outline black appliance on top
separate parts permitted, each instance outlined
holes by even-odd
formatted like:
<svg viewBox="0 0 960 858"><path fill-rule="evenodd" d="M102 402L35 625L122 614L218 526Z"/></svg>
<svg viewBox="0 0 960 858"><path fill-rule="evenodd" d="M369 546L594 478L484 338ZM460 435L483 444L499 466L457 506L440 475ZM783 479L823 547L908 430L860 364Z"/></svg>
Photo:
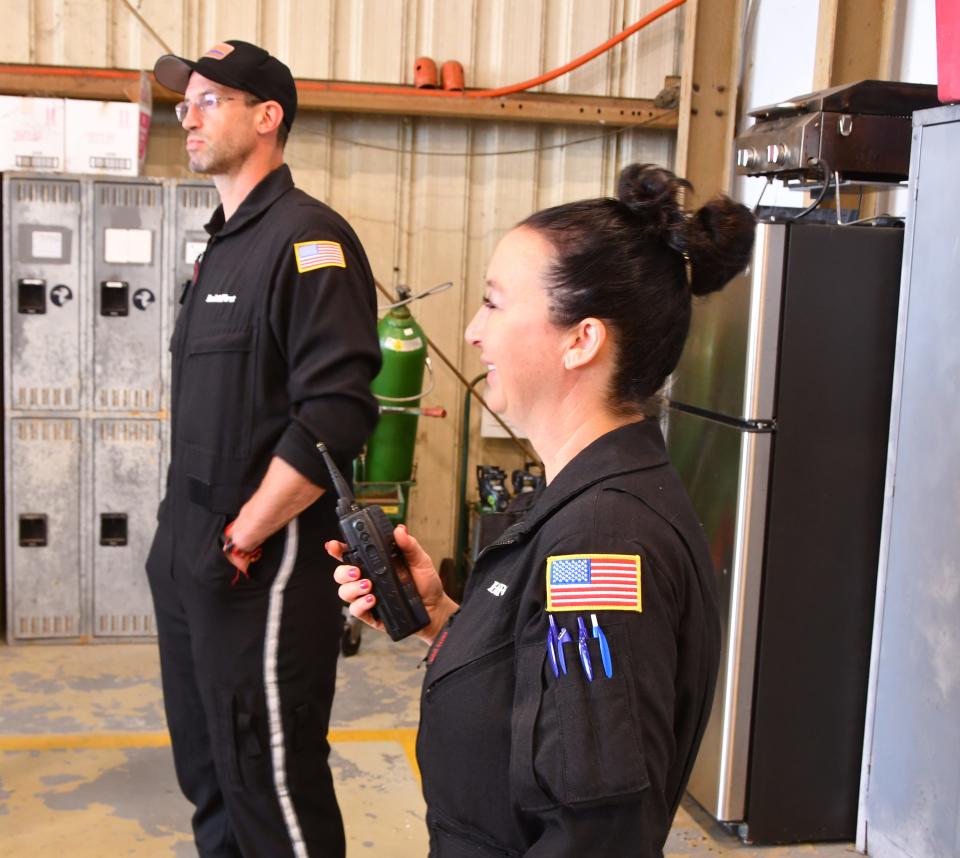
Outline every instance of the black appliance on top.
<svg viewBox="0 0 960 858"><path fill-rule="evenodd" d="M843 180L866 182L900 182L908 177L913 111L938 106L937 86L887 81L866 80L796 97L753 110L749 114L757 121L736 139L737 172L742 175L763 176L804 182L819 181L824 175L824 165Z"/></svg>

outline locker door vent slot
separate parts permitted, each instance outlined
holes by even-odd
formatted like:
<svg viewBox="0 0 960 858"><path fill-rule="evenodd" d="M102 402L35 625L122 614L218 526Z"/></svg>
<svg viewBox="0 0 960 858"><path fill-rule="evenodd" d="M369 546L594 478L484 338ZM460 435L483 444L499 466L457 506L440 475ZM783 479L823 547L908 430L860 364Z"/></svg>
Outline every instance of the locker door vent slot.
<svg viewBox="0 0 960 858"><path fill-rule="evenodd" d="M78 184L69 182L44 181L20 181L15 183L15 199L19 202L34 202L60 204L71 204L77 201Z"/></svg>
<svg viewBox="0 0 960 858"><path fill-rule="evenodd" d="M132 615L98 614L97 619L97 635L133 636L150 635L155 634L154 625L153 615Z"/></svg>
<svg viewBox="0 0 960 858"><path fill-rule="evenodd" d="M31 514L27 513L19 515L19 536L18 540L21 547L46 547L47 543L47 514Z"/></svg>
<svg viewBox="0 0 960 858"><path fill-rule="evenodd" d="M104 420L99 422L99 437L101 441L120 442L153 442L156 437L156 428L153 421L120 421Z"/></svg>
<svg viewBox="0 0 960 858"><path fill-rule="evenodd" d="M39 420L16 420L16 438L21 441L61 441L72 442L74 438L74 421L69 420L61 421L43 419ZM33 395L30 399L31 404L35 404ZM31 389L31 393L37 389Z"/></svg>
<svg viewBox="0 0 960 858"><path fill-rule="evenodd" d="M17 639L58 636L71 636L76 634L77 623L74 615L55 615L51 616L19 616L17 626Z"/></svg>
<svg viewBox="0 0 960 858"><path fill-rule="evenodd" d="M108 184L99 185L99 202L102 206L130 208L156 208L160 203L159 188L151 186L115 184Z"/></svg>
<svg viewBox="0 0 960 858"><path fill-rule="evenodd" d="M120 513L102 513L100 517L100 537L99 541L101 546L126 546L128 542L128 518L126 514Z"/></svg>
<svg viewBox="0 0 960 858"><path fill-rule="evenodd" d="M214 189L201 187L181 187L179 190L179 204L182 208L199 209L207 211L214 209L219 205L219 197Z"/></svg>
<svg viewBox="0 0 960 858"><path fill-rule="evenodd" d="M18 313L25 314L46 314L46 281L42 279L28 278L22 278L17 281L17 303Z"/></svg>
<svg viewBox="0 0 960 858"><path fill-rule="evenodd" d="M153 391L145 389L110 388L100 390L98 396L98 407L105 409L124 410L155 410L155 399Z"/></svg>
<svg viewBox="0 0 960 858"><path fill-rule="evenodd" d="M19 388L17 392L17 407L24 408L55 408L72 407L72 390L61 388Z"/></svg>

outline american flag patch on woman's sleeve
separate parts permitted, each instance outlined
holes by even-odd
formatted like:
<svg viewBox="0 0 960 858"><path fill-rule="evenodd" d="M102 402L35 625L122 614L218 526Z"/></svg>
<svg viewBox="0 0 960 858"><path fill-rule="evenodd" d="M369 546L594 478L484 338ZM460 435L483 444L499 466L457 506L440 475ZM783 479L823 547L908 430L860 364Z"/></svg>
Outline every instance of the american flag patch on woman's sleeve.
<svg viewBox="0 0 960 858"><path fill-rule="evenodd" d="M552 556L546 561L547 611L583 611L616 610L642 611L641 587L640 583L641 565L640 557L636 555L590 554Z"/></svg>
<svg viewBox="0 0 960 858"><path fill-rule="evenodd" d="M309 241L296 243L293 246L298 270L300 274L326 267L337 267L346 268L346 263L342 247L338 242L330 241Z"/></svg>

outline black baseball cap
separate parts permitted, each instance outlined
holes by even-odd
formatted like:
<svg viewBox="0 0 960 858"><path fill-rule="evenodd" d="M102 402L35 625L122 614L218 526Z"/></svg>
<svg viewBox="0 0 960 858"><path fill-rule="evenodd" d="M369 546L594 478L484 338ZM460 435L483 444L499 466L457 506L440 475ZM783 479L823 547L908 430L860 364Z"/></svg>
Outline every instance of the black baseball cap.
<svg viewBox="0 0 960 858"><path fill-rule="evenodd" d="M156 79L165 87L179 93L185 93L192 71L218 83L247 92L263 100L277 101L283 109L283 123L289 131L292 126L297 107L297 94L294 79L289 67L260 47L240 40L229 40L213 46L196 62L170 54L162 56L156 62L154 72Z"/></svg>

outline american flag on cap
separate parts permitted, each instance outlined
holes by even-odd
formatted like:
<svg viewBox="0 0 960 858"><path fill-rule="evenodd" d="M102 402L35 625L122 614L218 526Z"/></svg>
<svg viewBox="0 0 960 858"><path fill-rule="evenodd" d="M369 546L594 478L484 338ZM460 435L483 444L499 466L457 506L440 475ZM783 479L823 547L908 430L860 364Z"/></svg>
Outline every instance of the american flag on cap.
<svg viewBox="0 0 960 858"><path fill-rule="evenodd" d="M546 575L548 611L582 611L617 610L642 611L641 588L640 584L641 564L640 557L636 555L598 554L581 554L548 557Z"/></svg>
<svg viewBox="0 0 960 858"><path fill-rule="evenodd" d="M330 241L308 241L294 244L294 252L298 270L300 274L326 267L337 267L346 268L346 263L342 247L338 242Z"/></svg>
<svg viewBox="0 0 960 858"><path fill-rule="evenodd" d="M212 59L220 60L234 51L234 47L226 43L218 43L209 49L204 55L204 57Z"/></svg>

